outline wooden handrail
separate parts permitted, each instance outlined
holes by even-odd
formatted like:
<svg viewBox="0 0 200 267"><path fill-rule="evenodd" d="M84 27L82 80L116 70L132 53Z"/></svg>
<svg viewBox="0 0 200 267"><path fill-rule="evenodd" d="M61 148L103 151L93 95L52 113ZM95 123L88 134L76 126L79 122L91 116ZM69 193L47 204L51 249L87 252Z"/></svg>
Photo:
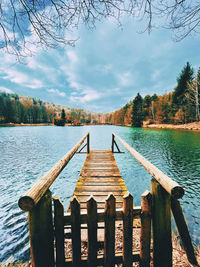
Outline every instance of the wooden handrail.
<svg viewBox="0 0 200 267"><path fill-rule="evenodd" d="M120 142L135 158L149 173L152 177L156 179L161 185L174 199L178 199L182 197L184 194L184 190L181 186L166 175L151 163L133 148L129 145L123 140L120 137L113 133L113 134Z"/></svg>
<svg viewBox="0 0 200 267"><path fill-rule="evenodd" d="M68 153L51 168L43 177L34 184L28 192L19 199L18 204L21 209L26 211L30 211L34 206L36 206L39 201L54 181L63 169L74 155L86 138L88 139L89 133L87 133Z"/></svg>

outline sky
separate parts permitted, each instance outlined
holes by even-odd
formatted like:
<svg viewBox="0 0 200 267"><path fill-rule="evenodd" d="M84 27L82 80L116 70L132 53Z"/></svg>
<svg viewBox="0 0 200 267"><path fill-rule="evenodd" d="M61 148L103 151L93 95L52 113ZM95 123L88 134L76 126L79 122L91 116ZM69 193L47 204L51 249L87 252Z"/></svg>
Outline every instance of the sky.
<svg viewBox="0 0 200 267"><path fill-rule="evenodd" d="M146 32L141 34L140 32L144 29L140 23L133 22L130 18L124 18L121 29L116 23L111 20L102 22L97 24L95 29L90 30L83 26L78 30L77 35L78 39L75 47L67 46L63 48L44 50L40 48L34 48L35 56L26 58L26 64L20 64L13 56L0 52L0 91L39 98L46 101L77 108L82 108L93 111L106 113L119 109L134 98L138 92L143 96L155 93L159 95L173 91L176 85L176 80L187 61L189 61L196 72L200 66L200 53L199 36L190 36L180 42L173 41L172 31L164 29L153 29L150 35Z"/></svg>

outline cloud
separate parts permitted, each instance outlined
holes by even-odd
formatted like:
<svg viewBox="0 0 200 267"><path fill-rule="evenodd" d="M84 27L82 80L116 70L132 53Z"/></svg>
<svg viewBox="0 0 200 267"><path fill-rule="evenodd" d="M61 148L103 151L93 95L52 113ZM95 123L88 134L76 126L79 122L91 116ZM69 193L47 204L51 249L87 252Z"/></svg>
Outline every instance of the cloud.
<svg viewBox="0 0 200 267"><path fill-rule="evenodd" d="M70 50L68 50L67 53L67 55L71 63L77 63L78 62L78 58L74 51Z"/></svg>
<svg viewBox="0 0 200 267"><path fill-rule="evenodd" d="M83 103L88 102L99 99L100 97L101 99L101 94L98 92L94 90L90 89L86 90L83 90L82 95L82 96L75 94L75 92L72 93L70 97L70 101L75 102L79 102Z"/></svg>
<svg viewBox="0 0 200 267"><path fill-rule="evenodd" d="M6 69L4 72L3 80L4 79L5 79L17 84L30 88L35 89L43 87L43 83L39 80L37 79L33 79L32 75L31 73L27 74L26 74L21 71L20 71L13 69Z"/></svg>
<svg viewBox="0 0 200 267"><path fill-rule="evenodd" d="M52 93L58 96L65 97L66 95L66 93L64 92L62 92L57 89L48 89L47 91L50 93Z"/></svg>
<svg viewBox="0 0 200 267"><path fill-rule="evenodd" d="M8 88L4 87L0 87L0 91L3 92L10 94L15 93L13 91Z"/></svg>
<svg viewBox="0 0 200 267"><path fill-rule="evenodd" d="M130 72L128 71L129 72L125 72L123 73L117 74L117 78L119 82L120 86L126 87L127 86L131 85L132 81L132 76Z"/></svg>

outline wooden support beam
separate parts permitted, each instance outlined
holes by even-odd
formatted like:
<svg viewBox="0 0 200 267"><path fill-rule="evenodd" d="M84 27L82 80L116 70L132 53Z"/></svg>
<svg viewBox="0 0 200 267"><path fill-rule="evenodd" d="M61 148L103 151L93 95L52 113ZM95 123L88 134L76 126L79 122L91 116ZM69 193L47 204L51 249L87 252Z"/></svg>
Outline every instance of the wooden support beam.
<svg viewBox="0 0 200 267"><path fill-rule="evenodd" d="M151 202L152 198L151 193L147 190L142 194L141 199L141 227L140 246L140 267L149 267L150 265L150 254L151 234Z"/></svg>
<svg viewBox="0 0 200 267"><path fill-rule="evenodd" d="M171 200L171 207L173 214L177 227L179 234L181 238L182 243L187 255L188 260L191 264L196 266L198 265L197 262L195 255L194 250L188 228L185 218L183 213L182 208L178 200L172 199Z"/></svg>
<svg viewBox="0 0 200 267"><path fill-rule="evenodd" d="M36 207L30 211L28 215L29 231L30 240L31 260L31 267L42 267L46 266L50 267L54 267L54 252L53 233L52 210L52 201L51 192L48 190L38 203Z"/></svg>
<svg viewBox="0 0 200 267"><path fill-rule="evenodd" d="M152 205L152 213L153 235L153 267L172 267L172 251L171 228L171 201L170 196L156 180L152 178L151 183Z"/></svg>
<svg viewBox="0 0 200 267"><path fill-rule="evenodd" d="M54 198L53 196L54 206L54 219L55 237L56 256L56 266L59 267L63 267L65 263L64 238L64 208L61 202L57 196L55 196Z"/></svg>
<svg viewBox="0 0 200 267"><path fill-rule="evenodd" d="M87 211L88 223L87 221L88 229L88 266L91 267L97 266L97 204L93 197L91 196L87 202Z"/></svg>
<svg viewBox="0 0 200 267"><path fill-rule="evenodd" d="M123 267L131 267L132 265L132 249L133 243L132 238L133 240L133 199L132 195L128 192L124 195L123 202Z"/></svg>
<svg viewBox="0 0 200 267"><path fill-rule="evenodd" d="M104 240L104 256L105 260L104 265L106 267L114 267L115 265L114 261L115 257L115 222L116 212L115 210L116 206L115 201L116 203L115 197L112 195L114 194L110 194L106 200L105 203L105 211L104 209L105 215L105 221Z"/></svg>
<svg viewBox="0 0 200 267"><path fill-rule="evenodd" d="M90 137L88 133L87 138L87 152L89 155L90 151Z"/></svg>
<svg viewBox="0 0 200 267"><path fill-rule="evenodd" d="M71 212L71 224L72 242L72 261L75 267L76 266L80 266L81 256L81 234L80 215L80 205L76 198L77 197L73 197L70 204Z"/></svg>

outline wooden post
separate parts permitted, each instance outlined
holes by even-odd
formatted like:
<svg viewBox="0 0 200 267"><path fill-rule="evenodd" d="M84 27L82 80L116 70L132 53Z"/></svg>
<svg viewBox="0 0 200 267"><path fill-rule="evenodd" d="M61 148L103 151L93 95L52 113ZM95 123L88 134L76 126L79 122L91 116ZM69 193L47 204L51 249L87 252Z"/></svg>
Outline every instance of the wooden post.
<svg viewBox="0 0 200 267"><path fill-rule="evenodd" d="M110 194L106 200L105 203L105 211L104 209L105 217L105 230L104 234L105 238L104 239L104 253L105 265L103 266L110 267L114 267L115 265L114 259L115 257L115 223L116 209L115 211L116 206L115 201L116 201L114 196L112 195L114 194Z"/></svg>
<svg viewBox="0 0 200 267"><path fill-rule="evenodd" d="M43 266L54 267L54 251L53 234L52 211L52 198L51 193L48 189L47 191L35 207L30 211L28 215L29 227L30 242L31 252L31 263L33 267L45 267Z"/></svg>
<svg viewBox="0 0 200 267"><path fill-rule="evenodd" d="M115 139L114 134L112 134L112 141L111 148L113 154L114 152L114 137Z"/></svg>
<svg viewBox="0 0 200 267"><path fill-rule="evenodd" d="M87 138L87 152L89 155L90 151L90 138L88 133Z"/></svg>
<svg viewBox="0 0 200 267"><path fill-rule="evenodd" d="M140 267L149 267L150 265L150 253L151 233L151 203L152 197L149 191L147 190L142 194L141 199L141 211L142 209L141 216L141 227L140 246Z"/></svg>
<svg viewBox="0 0 200 267"><path fill-rule="evenodd" d="M80 219L80 205L76 197L73 197L70 204L71 210L71 222L72 240L72 261L74 266L80 266L81 258L81 231L80 226L81 228Z"/></svg>
<svg viewBox="0 0 200 267"><path fill-rule="evenodd" d="M54 205L54 218L55 236L56 255L56 266L59 267L63 267L65 263L65 259L64 242L64 208L61 202L57 196L53 197Z"/></svg>
<svg viewBox="0 0 200 267"><path fill-rule="evenodd" d="M172 267L172 252L171 229L171 203L170 196L156 180L152 178L151 183L152 205L152 212L153 234L153 267Z"/></svg>
<svg viewBox="0 0 200 267"><path fill-rule="evenodd" d="M88 266L93 267L97 266L97 203L92 196L91 196L87 202L87 208L88 226Z"/></svg>
<svg viewBox="0 0 200 267"><path fill-rule="evenodd" d="M132 250L133 226L133 199L132 195L128 192L124 195L123 200L123 217L124 215L123 222L123 267L128 267L132 266Z"/></svg>
<svg viewBox="0 0 200 267"><path fill-rule="evenodd" d="M187 224L185 220L181 205L180 204L178 200L172 199L171 200L171 207L174 217L182 243L187 255L187 257L190 263L196 266L197 265L197 261L195 255L194 250L189 232Z"/></svg>

